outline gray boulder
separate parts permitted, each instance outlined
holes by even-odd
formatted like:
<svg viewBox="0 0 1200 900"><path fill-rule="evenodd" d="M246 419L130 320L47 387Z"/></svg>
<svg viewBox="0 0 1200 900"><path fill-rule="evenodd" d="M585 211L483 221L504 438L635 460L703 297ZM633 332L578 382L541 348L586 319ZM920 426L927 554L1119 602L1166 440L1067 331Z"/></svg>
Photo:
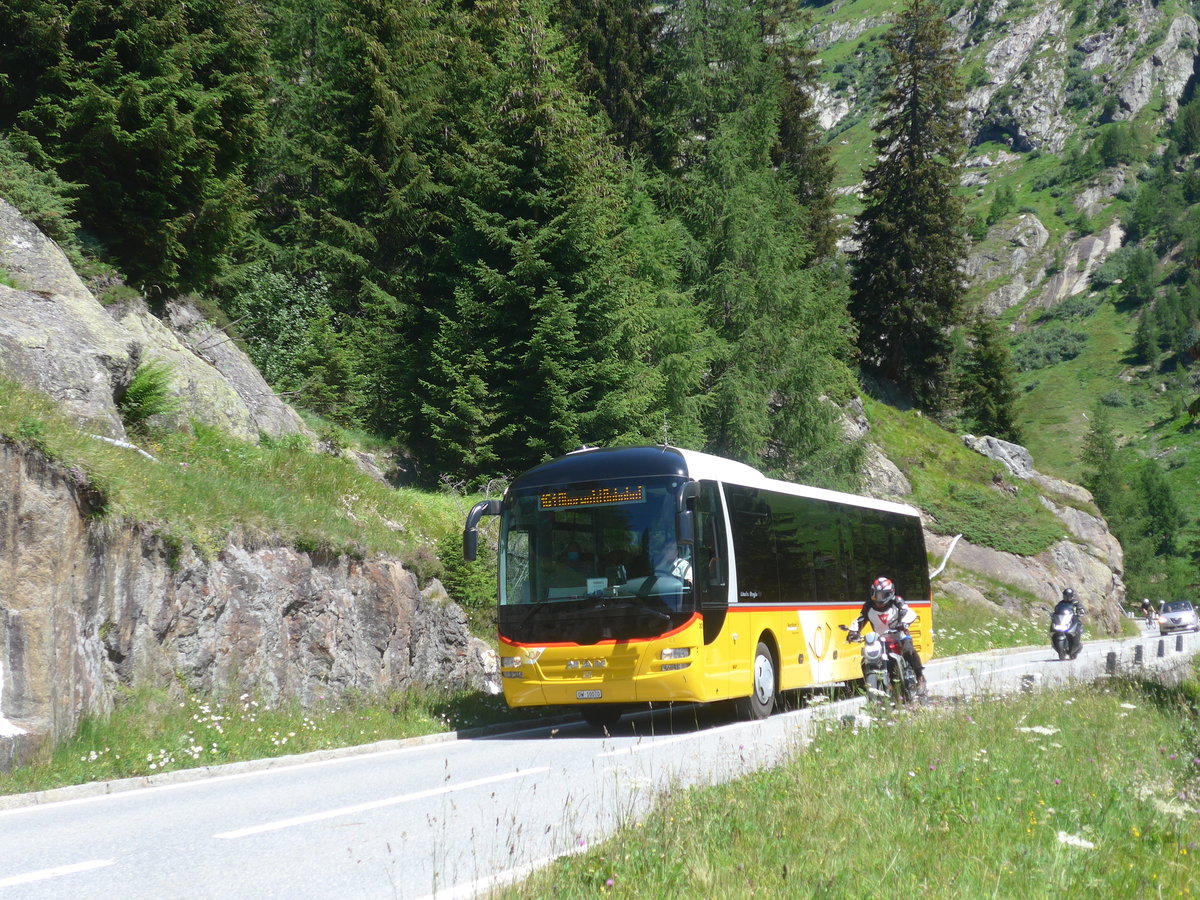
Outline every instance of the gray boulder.
<svg viewBox="0 0 1200 900"><path fill-rule="evenodd" d="M7 203L0 198L0 265L18 287L0 285L0 374L41 392L88 428L115 439L124 438L124 429L112 399L115 391L124 390L137 363L129 336L112 322L81 281L60 249Z"/></svg>
<svg viewBox="0 0 1200 900"><path fill-rule="evenodd" d="M107 308L101 305L76 275L62 250L0 198L0 265L18 287L0 286L0 374L43 393L86 428L110 438L123 439L126 435L115 403L124 393L137 367L148 359L169 363L173 374L171 386L180 401L174 424L184 426L193 419L218 427L242 439L256 440L261 432L272 436L308 432L299 416L273 392L248 358L229 337L204 320L189 302L168 302L165 318L156 317L141 300Z"/></svg>

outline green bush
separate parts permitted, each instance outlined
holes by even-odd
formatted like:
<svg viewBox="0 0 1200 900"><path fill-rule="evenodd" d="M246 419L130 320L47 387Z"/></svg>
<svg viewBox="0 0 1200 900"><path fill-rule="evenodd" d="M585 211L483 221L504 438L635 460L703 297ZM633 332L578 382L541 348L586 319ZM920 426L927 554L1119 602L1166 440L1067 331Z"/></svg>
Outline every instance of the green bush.
<svg viewBox="0 0 1200 900"><path fill-rule="evenodd" d="M493 631L494 622L493 613L497 600L497 583L495 555L486 541L480 541L476 561L468 562L463 558L461 534L453 533L445 536L437 542L437 550L443 568L442 581L450 597L466 609L472 632L481 633Z"/></svg>
<svg viewBox="0 0 1200 900"><path fill-rule="evenodd" d="M326 416L345 421L351 420L361 377L354 374L355 363L346 337L341 332L333 310L329 283L319 274L300 279L257 263L246 270L222 305L256 366L272 386L291 395L293 402Z"/></svg>
<svg viewBox="0 0 1200 900"><path fill-rule="evenodd" d="M961 533L971 543L1018 555L1034 555L1047 549L1064 536L1063 524L1031 498L1032 491L1009 494L990 487L948 482L921 490L918 497L920 505L935 521L937 531L947 534Z"/></svg>
<svg viewBox="0 0 1200 900"><path fill-rule="evenodd" d="M1031 371L1073 358L1081 352L1088 339L1085 333L1070 330L1060 323L1053 322L1048 325L1022 335L1014 340L1012 348L1012 360L1020 371Z"/></svg>
<svg viewBox="0 0 1200 900"><path fill-rule="evenodd" d="M1094 313L1098 306L1098 301L1094 298L1080 294L1070 296L1042 312L1037 319L1038 323L1045 322L1084 319Z"/></svg>

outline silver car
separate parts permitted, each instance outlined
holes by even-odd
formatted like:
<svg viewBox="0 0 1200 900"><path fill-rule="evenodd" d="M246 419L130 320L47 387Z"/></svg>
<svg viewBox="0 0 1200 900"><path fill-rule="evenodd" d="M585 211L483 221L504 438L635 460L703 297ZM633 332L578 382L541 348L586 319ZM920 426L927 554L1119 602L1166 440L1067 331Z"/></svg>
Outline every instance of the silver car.
<svg viewBox="0 0 1200 900"><path fill-rule="evenodd" d="M1186 600L1178 600L1164 603L1157 618L1160 635L1164 635L1176 631L1200 631L1200 619L1198 619L1197 612L1191 602Z"/></svg>

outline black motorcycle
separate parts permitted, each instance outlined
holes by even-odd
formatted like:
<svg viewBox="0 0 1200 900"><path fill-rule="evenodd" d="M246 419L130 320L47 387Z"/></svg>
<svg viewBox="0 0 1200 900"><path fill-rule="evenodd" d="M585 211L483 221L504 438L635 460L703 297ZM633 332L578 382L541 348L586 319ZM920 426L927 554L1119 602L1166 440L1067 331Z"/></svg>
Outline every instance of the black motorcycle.
<svg viewBox="0 0 1200 900"><path fill-rule="evenodd" d="M1082 649L1082 637L1083 627L1078 611L1072 603L1060 602L1052 612L1050 634L1052 646L1057 653L1060 660L1076 658Z"/></svg>

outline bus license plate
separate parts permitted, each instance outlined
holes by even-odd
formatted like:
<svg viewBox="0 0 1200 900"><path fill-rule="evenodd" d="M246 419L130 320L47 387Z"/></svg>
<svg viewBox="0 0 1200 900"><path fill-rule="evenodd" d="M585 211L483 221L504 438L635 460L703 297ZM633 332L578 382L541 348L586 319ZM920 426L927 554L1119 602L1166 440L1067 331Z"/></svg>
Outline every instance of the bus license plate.
<svg viewBox="0 0 1200 900"><path fill-rule="evenodd" d="M602 690L579 690L576 695L578 700L602 699Z"/></svg>

